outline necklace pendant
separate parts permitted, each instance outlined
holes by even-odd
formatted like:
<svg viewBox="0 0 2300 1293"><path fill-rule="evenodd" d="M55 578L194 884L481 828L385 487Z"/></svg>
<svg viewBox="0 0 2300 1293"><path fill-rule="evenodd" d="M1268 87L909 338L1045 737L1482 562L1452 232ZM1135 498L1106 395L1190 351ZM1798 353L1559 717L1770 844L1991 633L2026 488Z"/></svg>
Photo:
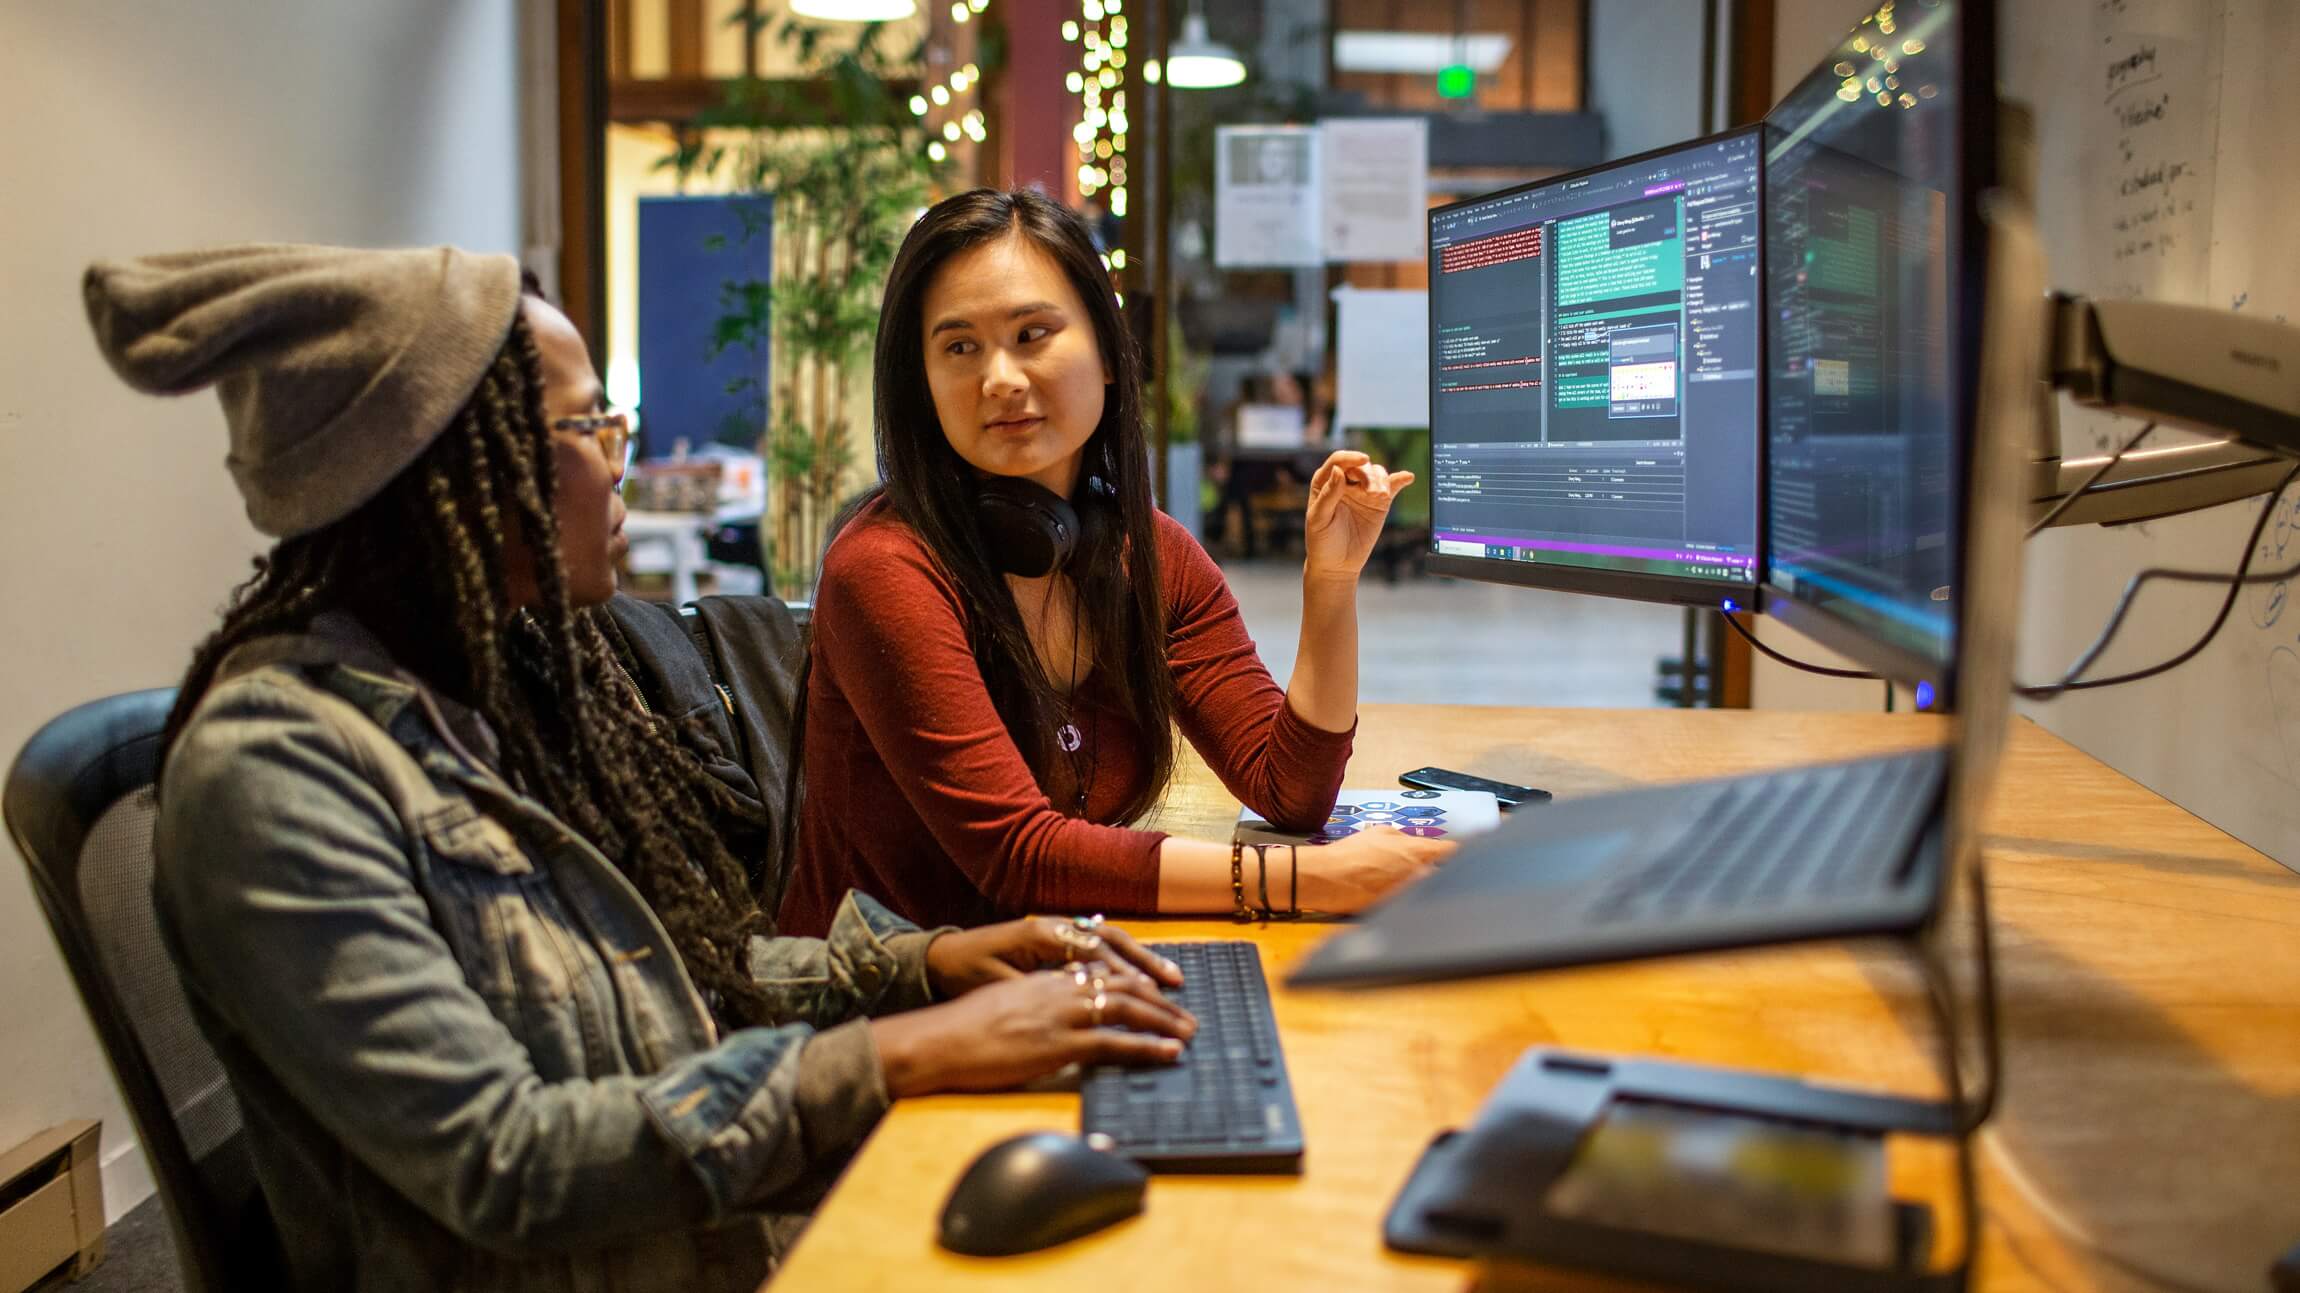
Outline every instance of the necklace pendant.
<svg viewBox="0 0 2300 1293"><path fill-rule="evenodd" d="M1081 732L1074 724L1065 722L1057 731L1057 741L1060 748L1066 753L1075 753L1082 747L1083 739Z"/></svg>

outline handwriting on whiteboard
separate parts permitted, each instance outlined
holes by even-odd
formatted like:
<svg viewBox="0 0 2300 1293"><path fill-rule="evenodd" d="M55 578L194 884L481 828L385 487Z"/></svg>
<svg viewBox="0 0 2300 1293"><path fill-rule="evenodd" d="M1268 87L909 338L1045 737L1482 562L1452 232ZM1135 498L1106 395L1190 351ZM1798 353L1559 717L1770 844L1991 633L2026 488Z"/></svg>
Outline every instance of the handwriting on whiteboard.
<svg viewBox="0 0 2300 1293"><path fill-rule="evenodd" d="M2057 285L2102 299L2143 298L2202 304L2212 245L2224 11L2218 0L2092 0L2073 21L2048 22L2050 49L2032 52L2067 91L2051 96L2056 116L2045 129L2073 146L2076 165L2051 177L2073 201L2073 219L2061 227L2073 245L2048 251ZM2114 419L2064 409L2061 420L2063 444L2104 449L2130 435L2130 427Z"/></svg>
<svg viewBox="0 0 2300 1293"><path fill-rule="evenodd" d="M2107 98L2112 101L2128 89L2155 82L2159 78L2157 45L2152 42L2144 42L2133 47L2131 51L2111 60L2106 67Z"/></svg>
<svg viewBox="0 0 2300 1293"><path fill-rule="evenodd" d="M2154 0L2096 0L2090 36L2095 84L2099 87L2098 114L2086 132L2094 146L2087 172L2097 265L2106 280L2091 285L2095 295L2172 298L2204 281L2210 232L2221 50L2219 8Z"/></svg>

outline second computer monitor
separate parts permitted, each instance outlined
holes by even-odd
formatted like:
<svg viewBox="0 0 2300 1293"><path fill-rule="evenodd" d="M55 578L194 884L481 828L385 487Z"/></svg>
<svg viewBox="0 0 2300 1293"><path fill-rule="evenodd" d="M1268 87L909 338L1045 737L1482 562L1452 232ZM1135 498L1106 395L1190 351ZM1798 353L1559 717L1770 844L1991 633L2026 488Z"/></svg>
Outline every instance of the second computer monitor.
<svg viewBox="0 0 2300 1293"><path fill-rule="evenodd" d="M1429 240L1433 567L1438 573L1642 599L1709 605L1751 598L1760 570L1761 289L1760 136L1754 128L1717 136L1432 210Z"/></svg>
<svg viewBox="0 0 2300 1293"><path fill-rule="evenodd" d="M1980 309L1987 270L1981 196L1993 182L1995 118L1992 5L1923 0L1869 12L1769 114L1766 153L1769 345L1767 612L1871 669L1948 698L1958 660L1964 584L1969 584L1968 518L1982 346Z"/></svg>

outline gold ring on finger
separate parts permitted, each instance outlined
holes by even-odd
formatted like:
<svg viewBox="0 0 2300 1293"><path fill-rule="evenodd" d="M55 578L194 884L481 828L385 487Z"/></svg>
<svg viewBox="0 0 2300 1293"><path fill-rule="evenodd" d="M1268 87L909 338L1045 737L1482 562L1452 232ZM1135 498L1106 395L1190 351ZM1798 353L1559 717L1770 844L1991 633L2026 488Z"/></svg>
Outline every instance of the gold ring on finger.
<svg viewBox="0 0 2300 1293"><path fill-rule="evenodd" d="M1091 977L1091 973L1083 963L1073 962L1064 967L1080 990L1090 991L1089 985Z"/></svg>
<svg viewBox="0 0 2300 1293"><path fill-rule="evenodd" d="M1106 994L1097 990L1090 999L1091 1022L1092 1026L1098 1028L1102 1026L1104 1015L1108 1002Z"/></svg>

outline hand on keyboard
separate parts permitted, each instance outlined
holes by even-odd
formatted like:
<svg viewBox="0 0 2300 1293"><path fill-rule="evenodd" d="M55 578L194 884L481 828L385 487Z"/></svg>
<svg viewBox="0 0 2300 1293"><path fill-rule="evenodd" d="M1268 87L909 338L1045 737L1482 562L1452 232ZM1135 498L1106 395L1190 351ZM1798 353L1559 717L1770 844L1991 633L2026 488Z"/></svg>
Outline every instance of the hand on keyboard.
<svg viewBox="0 0 2300 1293"><path fill-rule="evenodd" d="M953 1002L873 1020L870 1026L890 1094L897 1097L945 1091L985 1091L1017 1086L1073 1064L1172 1063L1196 1029L1195 1018L1166 1000L1146 975L1096 963L1083 986L1069 971L1042 971L981 988Z"/></svg>
<svg viewBox="0 0 2300 1293"><path fill-rule="evenodd" d="M941 934L930 943L927 955L928 975L936 996L946 999L1035 970L1059 967L1070 962L1097 963L1097 972L1113 977L1129 971L1147 974L1169 988L1181 984L1181 971L1170 961L1148 951L1122 928L1101 923L1100 917L1078 919L1040 916Z"/></svg>

